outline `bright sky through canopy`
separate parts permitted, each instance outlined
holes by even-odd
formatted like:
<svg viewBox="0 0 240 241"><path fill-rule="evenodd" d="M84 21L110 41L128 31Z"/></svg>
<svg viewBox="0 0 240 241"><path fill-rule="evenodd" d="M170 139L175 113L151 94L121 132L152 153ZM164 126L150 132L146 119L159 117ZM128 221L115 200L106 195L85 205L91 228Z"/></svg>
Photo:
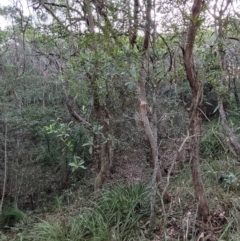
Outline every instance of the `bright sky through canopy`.
<svg viewBox="0 0 240 241"><path fill-rule="evenodd" d="M0 7L9 6L13 6L13 4L18 6L23 9L24 13L24 15L28 15L29 13L28 7L27 0L21 0L17 1L9 0L0 0ZM4 17L0 16L0 28L2 29L6 27L6 26L10 24Z"/></svg>
<svg viewBox="0 0 240 241"><path fill-rule="evenodd" d="M1 15L0 17L0 28L3 28L7 26L7 22ZM8 0L1 0L0 3L0 7L4 6L11 5L11 2Z"/></svg>
<svg viewBox="0 0 240 241"><path fill-rule="evenodd" d="M26 15L28 16L31 14L32 10L30 1L26 0L0 0L0 8L6 6L14 6L14 5L21 9L22 9L23 12L26 17ZM0 16L0 28L2 29L9 25L11 25L11 21L10 23L8 19L7 21L4 17ZM240 11L240 7L239 0L233 0L232 3L232 7L234 7L235 11ZM211 2L210 12L213 14L213 4L214 4L216 0ZM224 4L225 0L220 0L222 1L217 2L217 7L220 7L223 2ZM190 0L189 3L191 2ZM160 18L161 19L162 15Z"/></svg>

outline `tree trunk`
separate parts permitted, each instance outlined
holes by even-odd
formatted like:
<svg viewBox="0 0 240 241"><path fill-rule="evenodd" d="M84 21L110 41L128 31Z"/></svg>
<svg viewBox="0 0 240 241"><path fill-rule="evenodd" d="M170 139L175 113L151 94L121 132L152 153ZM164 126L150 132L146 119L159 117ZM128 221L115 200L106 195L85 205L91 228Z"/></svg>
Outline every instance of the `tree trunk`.
<svg viewBox="0 0 240 241"><path fill-rule="evenodd" d="M107 147L107 143L103 143L102 145L101 143L100 156L100 169L95 179L94 186L94 190L95 192L102 188L103 185L105 181L107 176L107 172L109 168L109 164Z"/></svg>
<svg viewBox="0 0 240 241"><path fill-rule="evenodd" d="M7 118L5 118L4 125L4 172L3 187L1 200L0 205L0 214L1 216L2 212L4 200L6 190L7 176L7 143L8 133L7 122ZM7 115L5 111L5 106L4 109L4 114Z"/></svg>
<svg viewBox="0 0 240 241"><path fill-rule="evenodd" d="M162 179L159 160L158 153L158 140L157 136L158 131L157 122L157 108L156 91L160 84L153 84L155 80L151 79L150 82L153 86L152 98L153 104L153 119L151 123L150 123L148 115L148 105L146 91L146 83L149 72L150 58L148 53L150 41L151 25L151 16L152 4L151 0L147 0L146 5L146 14L145 31L142 49L142 66L139 73L139 78L138 82L139 86L139 110L143 128L150 144L151 151L152 161L154 167L152 179L151 190L151 203L150 224L150 228L153 228L155 223L155 201L157 189L158 187L160 192L164 191L161 185ZM138 20L137 16L138 8L138 1L135 1L135 5L134 18L135 24ZM168 193L166 191L163 198L165 203L169 203L171 199ZM132 47L134 44L132 41Z"/></svg>
<svg viewBox="0 0 240 241"><path fill-rule="evenodd" d="M96 62L94 68L93 73L88 72L87 75L89 79L93 95L94 116L99 125L103 127L101 134L96 135L94 141L95 145L95 151L100 152L96 155L98 160L97 170L98 172L94 184L94 191L101 189L106 179L108 173L113 166L113 158L112 143L109 139L109 125L110 117L108 112L105 106L101 102L99 94L99 89L97 83L98 78L98 74L96 71L98 68L98 62ZM94 27L94 21L92 11L91 1L85 0L84 3L85 7L86 25L90 33L95 34ZM98 6L98 4L96 1L92 1L92 4L96 6L97 13L104 16L105 24L111 26L106 15L102 8L104 6L103 4ZM98 52L96 48L97 44L91 48L94 52ZM104 136L105 140L102 139L102 135Z"/></svg>
<svg viewBox="0 0 240 241"><path fill-rule="evenodd" d="M189 132L192 137L191 140L191 150L190 157L191 169L196 199L198 200L198 217L207 220L209 210L207 202L201 177L200 168L200 164L199 149L201 129L202 120L200 108L201 106L203 93L202 92L202 85L198 82L196 72L194 67L193 50L197 30L199 21L199 16L201 12L204 2L201 0L194 0L193 6L188 28L187 39L186 43L183 49L183 54L185 71L192 91L192 99L191 106L189 112L190 123L189 124Z"/></svg>
<svg viewBox="0 0 240 241"><path fill-rule="evenodd" d="M192 102L196 104L199 107L194 107L193 104L190 113L190 121L189 130L192 137L190 147L191 145L190 161L192 176L194 187L195 192L195 196L199 202L198 211L198 217L203 219L206 220L208 216L208 207L204 189L201 177L200 168L199 146L200 146L201 123L202 121L200 109L200 100L197 100L196 96L191 97L193 98ZM201 92L201 86L198 93L200 94Z"/></svg>
<svg viewBox="0 0 240 241"><path fill-rule="evenodd" d="M238 93L238 89L236 83L236 78L239 78L235 76L234 75L232 79L233 85L233 90L235 98L235 99L237 106L240 106L240 103Z"/></svg>

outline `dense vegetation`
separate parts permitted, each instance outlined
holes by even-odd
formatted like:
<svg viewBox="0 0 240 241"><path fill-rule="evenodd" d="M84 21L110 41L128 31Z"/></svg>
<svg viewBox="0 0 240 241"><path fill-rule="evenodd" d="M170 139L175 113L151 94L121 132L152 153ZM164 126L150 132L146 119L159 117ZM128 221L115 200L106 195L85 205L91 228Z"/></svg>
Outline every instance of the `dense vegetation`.
<svg viewBox="0 0 240 241"><path fill-rule="evenodd" d="M80 1L66 0L17 0L11 6L0 6L0 13L8 25L0 29L0 136L2 161L0 165L0 240L92 241L169 240L220 240L239 240L240 201L239 197L240 191L239 187L240 169L239 163L240 149L239 135L240 111L239 55L240 49L238 2L225 0L194 1L122 0L84 0Z"/></svg>

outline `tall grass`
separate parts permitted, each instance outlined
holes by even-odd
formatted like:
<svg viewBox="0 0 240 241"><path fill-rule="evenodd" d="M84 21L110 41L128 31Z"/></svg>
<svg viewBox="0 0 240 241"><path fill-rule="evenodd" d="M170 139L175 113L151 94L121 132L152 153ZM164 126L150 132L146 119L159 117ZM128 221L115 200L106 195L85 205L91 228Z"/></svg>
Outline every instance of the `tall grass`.
<svg viewBox="0 0 240 241"><path fill-rule="evenodd" d="M47 222L46 221L39 224L33 230L35 237L31 240L40 241L108 241L119 241L140 240L141 233L140 231L141 221L144 217L148 217L149 211L149 191L146 185L140 184L128 185L130 186L117 185L111 189L102 192L94 204L92 208L88 208L82 209L78 215L74 217L69 217L64 222L57 219Z"/></svg>

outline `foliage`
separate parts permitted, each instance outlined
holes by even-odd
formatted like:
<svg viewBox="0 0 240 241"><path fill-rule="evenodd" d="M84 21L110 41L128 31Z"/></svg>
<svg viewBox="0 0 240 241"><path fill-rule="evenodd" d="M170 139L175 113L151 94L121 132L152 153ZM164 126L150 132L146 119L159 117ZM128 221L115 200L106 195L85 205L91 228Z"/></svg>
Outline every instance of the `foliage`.
<svg viewBox="0 0 240 241"><path fill-rule="evenodd" d="M149 192L144 184L133 184L127 187L120 185L118 185L111 190L104 192L103 193L101 198L97 205L99 209L105 216L110 224L120 224L124 226L124 229L131 226L130 223L133 221L130 219L134 219L136 223L140 220L137 220L148 211L149 206L149 202L147 194ZM108 209L110 212L110 216L106 215ZM138 217L133 216L138 212Z"/></svg>
<svg viewBox="0 0 240 241"><path fill-rule="evenodd" d="M92 157L98 157L99 144L83 127L72 122L50 121L66 114L65 101L62 92L62 78L66 84L69 98L74 110L91 123L92 131L99 136L103 143L107 138L117 140L114 153L120 152L127 156L127 152L141 148L144 137L141 128L136 128L135 118L138 105L137 97L139 93L138 82L142 66L146 66L146 89L149 108L149 121L153 120L150 109L157 106L158 116L159 138L172 138L173 142L184 134L189 121L187 113L191 103L191 90L186 80L182 50L187 36L186 26L189 20L198 25L203 21L196 34L196 42L193 56L196 75L204 89L201 109L209 123L204 124L201 139L200 149L204 164L202 164L203 175L211 172L211 187L221 186L214 194L223 203L228 196L220 195L221 189L234 186L239 191L236 184L239 177L235 170L236 164L224 165L235 151L228 153L227 141L220 126L216 124L217 119L218 101L217 94L223 97L229 127L239 138L239 85L238 81L239 61L239 15L236 11L225 12L222 27L225 36L216 38L215 30L221 28L207 24L215 22L220 25L221 19L213 19L221 5L216 7L216 13L207 16L205 11L194 20L189 17L190 3L183 1L163 1L162 6L152 4L151 15L160 15L162 20L150 24L152 39L148 50L149 64L141 61L144 26L146 20L144 12L147 6L144 1L139 1L140 9L135 11L131 1L54 1L43 5L38 1L30 0L35 16L25 16L24 5L18 0L10 7L0 8L0 14L8 19L12 26L0 32L0 74L0 97L2 116L0 120L0 142L4 143L3 127L7 119L8 130L7 147L8 166L7 170L8 180L6 194L6 202L10 202L13 197L17 204L28 207L28 196L36 198L33 202L38 206L43 195L45 200L49 189L55 195L55 187L59 185L59 179L63 179L59 170L65 169L68 174L72 171L75 176L88 165ZM65 223L59 220L44 223L38 228L40 240L127 240L136 235L140 221L148 211L148 190L139 184L126 187L120 185L102 193L93 208L83 209L81 214ZM176 176L171 176L170 183L174 183L173 196L181 192L193 199L191 181L185 179L191 170L185 165ZM16 210L2 215L2 222L10 227L12 220L22 220ZM101 121L108 125L110 134L102 136L103 123L99 121L95 110L101 106L107 112ZM157 83L162 83L155 106L152 102L152 91ZM215 173L219 170L223 171L223 188L215 178ZM94 20L94 32L88 29L91 14ZM136 29L138 34L135 46L130 43ZM61 199L56 199L59 212L63 210ZM227 239L226 233L231 231L228 224L221 238ZM213 11L211 1L205 4L209 12ZM222 49L221 54L226 58L221 62L217 47ZM162 74L167 72L170 61L172 66L168 74ZM233 208L239 210L239 201ZM92 186L87 178L86 187ZM0 152L3 157L4 151L3 145ZM165 151L160 144L160 152ZM220 67L224 63L226 70ZM234 223L239 222L237 216ZM88 9L85 2L90 4ZM209 175L205 182L210 180ZM210 165L205 165L206 160ZM72 184L78 186L77 182Z"/></svg>
<svg viewBox="0 0 240 241"><path fill-rule="evenodd" d="M71 162L69 162L69 166L71 167L72 171L73 172L79 169L86 169L86 167L84 165L84 160L83 160L79 157L78 156L74 156L73 159L73 161Z"/></svg>
<svg viewBox="0 0 240 241"><path fill-rule="evenodd" d="M0 227L3 228L13 227L15 223L16 223L23 220L25 218L25 214L22 211L15 207L8 207L10 208L5 208L2 212L0 216Z"/></svg>
<svg viewBox="0 0 240 241"><path fill-rule="evenodd" d="M208 123L210 124L206 124L207 131L204 133L201 139L200 146L200 152L202 157L205 158L217 159L225 153L225 136L218 126L213 123Z"/></svg>
<svg viewBox="0 0 240 241"><path fill-rule="evenodd" d="M233 108L233 110L229 110L227 113L227 118L228 116L230 126L233 128L237 128L236 132L238 129L240 119L239 108L238 106L238 108ZM232 106L234 107L234 105L230 105Z"/></svg>
<svg viewBox="0 0 240 241"><path fill-rule="evenodd" d="M48 222L44 221L44 222L38 224L36 228L37 233L37 237L35 238L33 238L33 240L52 241L66 241L68 236L68 229L66 225L62 222L59 220L54 220L54 222Z"/></svg>
<svg viewBox="0 0 240 241"><path fill-rule="evenodd" d="M94 240L105 241L103 240L110 241L111 239L111 233L110 228L103 215L96 210L92 209L90 210L85 210L84 214L79 214L73 221L71 226L70 235L70 239L72 240L81 241Z"/></svg>
<svg viewBox="0 0 240 241"><path fill-rule="evenodd" d="M128 186L118 185L109 190L103 191L97 201L92 208L85 208L75 217L69 219L69 222L56 220L55 221L43 222L35 227L36 236L35 240L62 241L60 240L83 241L91 241L96 240L101 241L122 240L130 240L130 238L137 237L139 234L140 223L142 219L148 215L149 209L149 191L145 184L134 184Z"/></svg>
<svg viewBox="0 0 240 241"><path fill-rule="evenodd" d="M237 178L233 173L229 172L230 173L225 174L227 173L222 173L219 178L219 181L226 187L228 187L237 182L238 179Z"/></svg>
<svg viewBox="0 0 240 241"><path fill-rule="evenodd" d="M85 161L89 160L89 154L85 145L87 141L87 136L85 131L82 127L74 126L72 129L70 126L72 123L67 124L59 122L53 122L52 124L43 127L41 131L42 139L42 150L37 159L46 165L55 165L56 167L66 162L67 160L68 165L71 167L72 171L76 171L79 168L85 169L84 165Z"/></svg>

